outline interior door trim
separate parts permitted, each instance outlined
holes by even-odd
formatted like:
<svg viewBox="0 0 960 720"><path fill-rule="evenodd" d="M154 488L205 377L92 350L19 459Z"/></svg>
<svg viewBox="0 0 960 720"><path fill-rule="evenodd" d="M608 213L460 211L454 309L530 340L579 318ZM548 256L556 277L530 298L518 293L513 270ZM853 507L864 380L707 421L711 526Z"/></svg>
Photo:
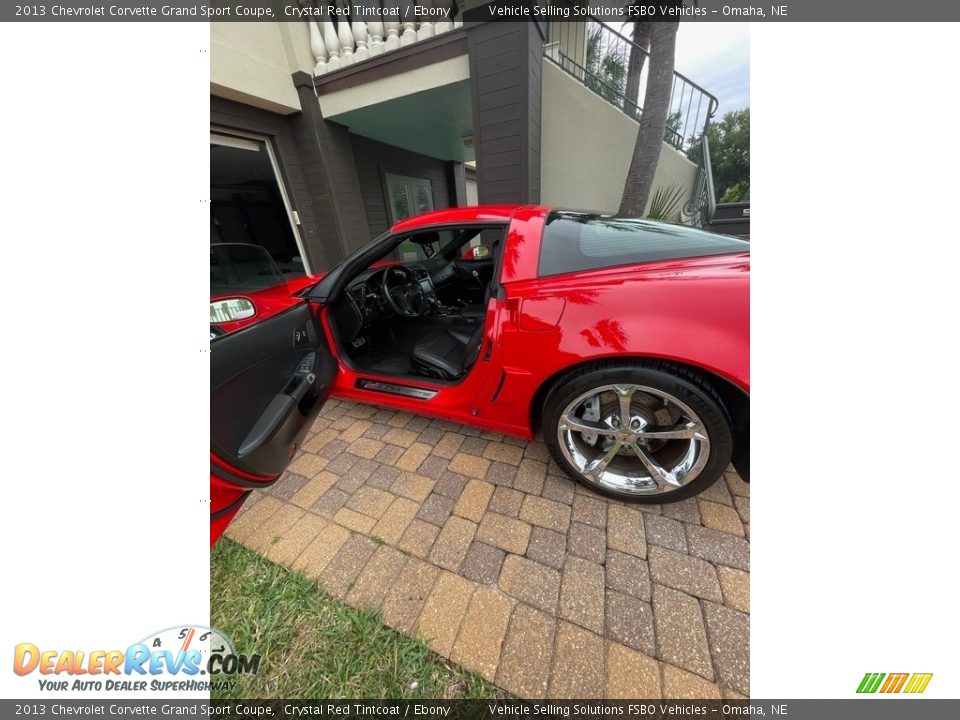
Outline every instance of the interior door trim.
<svg viewBox="0 0 960 720"><path fill-rule="evenodd" d="M337 371L336 360L326 343L324 332L310 305L302 301L261 322L221 337L211 344L211 472L240 487L264 487L280 476L325 400ZM253 446L244 449L254 431L264 431Z"/></svg>

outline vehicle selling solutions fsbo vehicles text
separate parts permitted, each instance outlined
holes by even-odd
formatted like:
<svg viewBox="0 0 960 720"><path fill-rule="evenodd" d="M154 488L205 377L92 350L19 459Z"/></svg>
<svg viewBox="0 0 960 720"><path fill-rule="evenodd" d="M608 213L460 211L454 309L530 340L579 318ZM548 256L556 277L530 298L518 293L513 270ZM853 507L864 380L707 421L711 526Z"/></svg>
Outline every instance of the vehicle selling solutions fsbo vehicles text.
<svg viewBox="0 0 960 720"><path fill-rule="evenodd" d="M619 18L627 20L639 17L695 17L707 15L708 9L694 6L644 5L631 5L626 7L584 6L560 6L548 5L544 6L536 5L498 6L492 5L488 6L491 16L508 17L541 17L564 18L593 16L598 17Z"/></svg>

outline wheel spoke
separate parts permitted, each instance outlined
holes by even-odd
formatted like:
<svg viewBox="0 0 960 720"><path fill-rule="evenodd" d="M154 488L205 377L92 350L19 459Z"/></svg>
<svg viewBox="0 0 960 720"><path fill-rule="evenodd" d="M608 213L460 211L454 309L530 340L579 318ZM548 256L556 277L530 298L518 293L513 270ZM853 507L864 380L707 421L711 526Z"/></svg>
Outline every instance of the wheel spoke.
<svg viewBox="0 0 960 720"><path fill-rule="evenodd" d="M629 427L631 415L631 401L635 388L629 385L624 386L618 385L614 389L619 401L620 411L620 421L621 427Z"/></svg>
<svg viewBox="0 0 960 720"><path fill-rule="evenodd" d="M654 427L651 429L645 429L637 434L639 439L652 440L662 440L695 439L698 435L702 436L704 428L701 423L688 423L668 428Z"/></svg>
<svg viewBox="0 0 960 720"><path fill-rule="evenodd" d="M667 495L693 482L707 466L711 456L711 439L708 433L709 424L701 419L695 411L681 400L658 388L624 378L623 381L597 385L571 398L558 417L554 429L562 456L588 487L594 485L624 497Z"/></svg>
<svg viewBox="0 0 960 720"><path fill-rule="evenodd" d="M651 474L651 478L659 485L666 484L675 487L680 487L682 483L678 480L673 472L668 471L656 462L652 456L637 442L633 441L629 446L634 452L647 470Z"/></svg>
<svg viewBox="0 0 960 720"><path fill-rule="evenodd" d="M571 414L562 417L560 421L560 429L581 433L593 433L607 436L615 434L616 431L601 422L581 419L575 417Z"/></svg>
<svg viewBox="0 0 960 720"><path fill-rule="evenodd" d="M618 441L614 441L606 453L590 462L583 470L584 474L596 480L603 472L607 466L617 454L622 447L622 443Z"/></svg>

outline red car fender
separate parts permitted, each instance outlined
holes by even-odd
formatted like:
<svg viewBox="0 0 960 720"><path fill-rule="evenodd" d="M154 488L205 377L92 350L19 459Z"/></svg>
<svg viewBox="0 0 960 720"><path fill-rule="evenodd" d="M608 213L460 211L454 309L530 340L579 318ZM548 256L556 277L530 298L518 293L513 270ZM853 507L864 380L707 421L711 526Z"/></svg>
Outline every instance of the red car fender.
<svg viewBox="0 0 960 720"><path fill-rule="evenodd" d="M587 363L608 358L664 359L695 367L729 382L745 393L749 393L749 254L683 260L561 276L507 285L506 311L499 321L497 354L502 368L499 391L480 414L499 425L522 424L526 436L535 430L529 423L537 413L544 389L555 377ZM742 292L733 291L735 284L742 284Z"/></svg>

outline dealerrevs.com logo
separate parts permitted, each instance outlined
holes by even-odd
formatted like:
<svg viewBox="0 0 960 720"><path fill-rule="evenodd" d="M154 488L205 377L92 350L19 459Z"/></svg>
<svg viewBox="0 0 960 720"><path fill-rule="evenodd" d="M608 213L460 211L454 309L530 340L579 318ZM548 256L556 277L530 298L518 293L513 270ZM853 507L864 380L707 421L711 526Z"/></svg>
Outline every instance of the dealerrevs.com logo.
<svg viewBox="0 0 960 720"><path fill-rule="evenodd" d="M40 689L46 691L168 691L189 692L230 691L235 684L231 677L258 673L261 660L260 654L245 655L237 653L229 639L217 630L203 626L187 625L173 627L151 634L121 650L68 650L42 649L33 643L19 643L14 650L13 670L17 675L26 676L36 674Z"/></svg>
<svg viewBox="0 0 960 720"><path fill-rule="evenodd" d="M868 673L864 675L856 691L860 694L871 694L875 693L890 694L902 693L911 694L923 693L933 676L932 673Z"/></svg>

